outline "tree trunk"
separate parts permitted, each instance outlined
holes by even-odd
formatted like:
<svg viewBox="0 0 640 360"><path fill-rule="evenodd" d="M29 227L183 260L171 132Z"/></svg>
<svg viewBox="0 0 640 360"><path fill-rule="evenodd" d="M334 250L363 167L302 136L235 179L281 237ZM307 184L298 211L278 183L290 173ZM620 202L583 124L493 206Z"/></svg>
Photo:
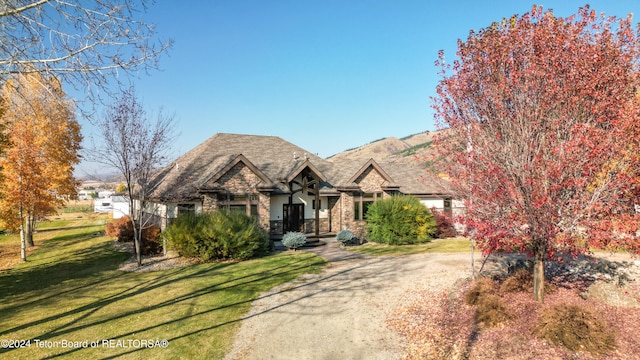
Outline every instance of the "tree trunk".
<svg viewBox="0 0 640 360"><path fill-rule="evenodd" d="M24 223L23 208L21 203L19 206L20 232L21 248L21 259L24 263L25 262L27 261L26 254L26 244L24 230Z"/></svg>
<svg viewBox="0 0 640 360"><path fill-rule="evenodd" d="M31 247L35 246L33 239L33 223L32 219L33 215L29 214L28 213L26 219L25 223L26 227L25 228L25 237L26 245L27 247Z"/></svg>
<svg viewBox="0 0 640 360"><path fill-rule="evenodd" d="M141 240L140 242L141 235L141 231L136 226L134 221L134 250L136 257L136 259L138 266L142 266L141 251Z"/></svg>
<svg viewBox="0 0 640 360"><path fill-rule="evenodd" d="M143 224L143 220L142 215L143 217L144 199L144 195L140 195L139 203L140 205L138 210L137 208L137 219L134 220L134 245L136 252L136 258L138 266L142 266L141 249L141 241ZM136 221L138 225L138 228L135 227Z"/></svg>
<svg viewBox="0 0 640 360"><path fill-rule="evenodd" d="M543 303L544 301L544 280L545 276L544 269L544 251L538 248L535 252L534 256L535 258L533 270L533 296L534 300Z"/></svg>

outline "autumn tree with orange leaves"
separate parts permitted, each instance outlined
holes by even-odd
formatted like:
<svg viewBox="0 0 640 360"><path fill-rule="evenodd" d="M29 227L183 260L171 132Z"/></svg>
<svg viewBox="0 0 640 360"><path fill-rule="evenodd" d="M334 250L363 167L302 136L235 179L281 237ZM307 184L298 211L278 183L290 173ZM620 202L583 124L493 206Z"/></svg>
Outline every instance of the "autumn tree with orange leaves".
<svg viewBox="0 0 640 360"><path fill-rule="evenodd" d="M3 85L2 92L4 110L0 122L5 129L8 144L0 158L0 166L2 175L0 191L0 219L7 228L20 231L22 260L26 262L26 246L33 245L33 225L38 217L53 214L59 206L63 204L65 196L75 196L77 183L73 176L74 167L80 160L79 152L82 139L79 123L75 119L74 106L63 91L60 83L55 77L43 75L38 72L13 76Z"/></svg>
<svg viewBox="0 0 640 360"><path fill-rule="evenodd" d="M534 259L534 299L543 302L545 262L560 255L588 253L592 247L623 248L640 253L640 242L636 233L639 223L633 204L638 188L638 152L640 140L640 104L639 100L640 28L635 28L631 16L623 19L598 14L587 6L578 10L578 15L565 18L557 17L549 10L534 6L529 13L507 19L476 32L471 32L467 40L459 42L456 61L447 64L442 53L438 62L443 74L433 102L437 120L446 131L436 140L439 156L445 159L444 166L460 196L468 200L467 223L482 253L523 252Z"/></svg>

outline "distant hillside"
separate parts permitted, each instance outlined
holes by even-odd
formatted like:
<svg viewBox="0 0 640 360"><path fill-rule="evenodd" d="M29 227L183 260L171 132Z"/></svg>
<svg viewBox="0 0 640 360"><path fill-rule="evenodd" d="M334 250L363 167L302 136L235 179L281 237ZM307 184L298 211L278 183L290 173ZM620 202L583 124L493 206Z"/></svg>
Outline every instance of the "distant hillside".
<svg viewBox="0 0 640 360"><path fill-rule="evenodd" d="M429 155L432 150L432 146L433 136L438 132L426 132L411 135L400 139L393 137L380 139L365 145L339 153L328 158L330 160L340 160L344 159L353 160L367 160L371 158L387 161L410 163L415 164L418 162L423 162L425 157Z"/></svg>

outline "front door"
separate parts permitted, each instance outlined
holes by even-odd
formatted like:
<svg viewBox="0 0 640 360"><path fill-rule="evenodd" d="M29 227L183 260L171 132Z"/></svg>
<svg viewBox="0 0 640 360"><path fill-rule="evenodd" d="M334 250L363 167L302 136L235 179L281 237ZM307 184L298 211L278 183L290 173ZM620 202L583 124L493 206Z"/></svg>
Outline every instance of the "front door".
<svg viewBox="0 0 640 360"><path fill-rule="evenodd" d="M283 228L285 233L292 231L297 231L301 233L304 222L304 204L283 204Z"/></svg>

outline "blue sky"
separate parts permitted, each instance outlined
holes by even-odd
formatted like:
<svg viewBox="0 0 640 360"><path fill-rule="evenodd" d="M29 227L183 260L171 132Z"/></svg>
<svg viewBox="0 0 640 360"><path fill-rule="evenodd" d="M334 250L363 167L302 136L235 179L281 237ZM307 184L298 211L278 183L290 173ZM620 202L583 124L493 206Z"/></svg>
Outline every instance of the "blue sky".
<svg viewBox="0 0 640 360"><path fill-rule="evenodd" d="M214 0L210 1L157 1L144 16L146 21L156 23L160 38L173 38L176 44L160 64L162 71L140 76L134 83L139 96L150 111L161 108L174 114L180 133L174 145L173 154L177 157L216 133L221 132L278 136L324 157L388 136L403 137L435 128L430 102L439 79L434 64L439 49L444 49L449 60L454 58L458 38L466 39L470 29L477 30L503 18L529 11L535 2L518 0L466 1L344 1L327 0L321 1ZM589 2L596 11L620 17L636 12L635 21L640 21L640 2L633 0L614 0ZM535 1L559 16L574 14L586 1Z"/></svg>

